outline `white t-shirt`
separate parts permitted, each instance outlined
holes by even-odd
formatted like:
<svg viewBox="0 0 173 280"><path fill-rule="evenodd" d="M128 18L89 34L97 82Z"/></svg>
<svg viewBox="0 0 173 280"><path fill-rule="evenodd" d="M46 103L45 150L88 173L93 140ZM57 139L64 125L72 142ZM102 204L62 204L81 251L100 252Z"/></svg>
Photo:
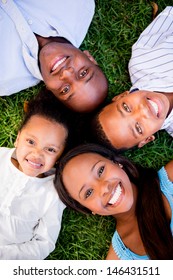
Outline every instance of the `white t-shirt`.
<svg viewBox="0 0 173 280"><path fill-rule="evenodd" d="M58 237L61 226L62 213L65 207L59 198L53 184L54 174L44 178L32 177L26 175L15 167L11 161L11 158L15 151L15 149L4 148L0 148L0 198L0 259L15 260L19 259L21 260L44 259L48 256L50 252L54 250L56 241Z"/></svg>

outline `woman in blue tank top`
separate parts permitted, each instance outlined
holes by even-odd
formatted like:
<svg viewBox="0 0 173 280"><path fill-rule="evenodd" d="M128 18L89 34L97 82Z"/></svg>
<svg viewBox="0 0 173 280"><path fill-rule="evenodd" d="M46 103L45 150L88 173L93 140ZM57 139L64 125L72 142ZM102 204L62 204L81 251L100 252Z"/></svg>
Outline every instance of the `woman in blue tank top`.
<svg viewBox="0 0 173 280"><path fill-rule="evenodd" d="M112 215L116 221L116 228L107 257L107 259L141 260L152 259L162 260L167 259L173 259L173 222L172 218L173 206L173 161L169 162L166 166L161 168L158 172L151 168L145 168L135 165L127 159L104 147L93 144L86 144L73 149L60 160L57 170L55 185L62 201L68 206L83 213L89 213L103 215Z"/></svg>

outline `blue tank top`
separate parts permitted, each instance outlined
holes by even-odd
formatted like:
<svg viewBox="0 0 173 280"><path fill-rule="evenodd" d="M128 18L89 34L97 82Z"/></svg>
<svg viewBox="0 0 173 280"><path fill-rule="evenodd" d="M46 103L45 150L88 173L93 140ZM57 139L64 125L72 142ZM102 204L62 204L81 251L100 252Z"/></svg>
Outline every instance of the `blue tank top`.
<svg viewBox="0 0 173 280"><path fill-rule="evenodd" d="M122 260L147 260L150 258L146 255L141 256L136 254L126 247L123 242L117 231L118 230L116 230L112 238L112 245L114 250L118 257ZM167 199L170 205L172 213L173 211L173 182L170 181L168 177L167 173L164 167L162 167L158 172L158 174L160 182L160 186L161 190ZM171 217L171 220L170 227L173 235L173 217Z"/></svg>

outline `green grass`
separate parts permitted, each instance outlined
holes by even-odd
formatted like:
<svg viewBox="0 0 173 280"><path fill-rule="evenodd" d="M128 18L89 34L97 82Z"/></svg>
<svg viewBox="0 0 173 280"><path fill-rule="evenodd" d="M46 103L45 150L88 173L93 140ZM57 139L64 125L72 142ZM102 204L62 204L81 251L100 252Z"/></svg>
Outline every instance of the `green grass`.
<svg viewBox="0 0 173 280"><path fill-rule="evenodd" d="M96 12L88 33L80 49L85 49L89 50L103 70L108 78L109 82L109 92L108 101L115 95L129 89L131 84L129 78L127 66L131 55L131 47L145 27L152 21L152 9L151 2L146 0L96 0ZM51 253L47 259L58 260L100 260L105 258L115 227L115 223L112 217L88 216L76 213L69 209L65 209L63 218L61 231L56 245L56 249ZM5 146L12 147L15 139L19 124L23 115L23 101L31 99L39 90L41 85L37 86L9 97L0 97L0 132L0 146ZM144 166L153 166L157 169L173 158L173 146L172 139L166 132L162 131L157 133L156 141L148 144L141 149L126 152L125 154L134 161ZM158 0L159 11L162 11L167 5L171 5L172 0Z"/></svg>

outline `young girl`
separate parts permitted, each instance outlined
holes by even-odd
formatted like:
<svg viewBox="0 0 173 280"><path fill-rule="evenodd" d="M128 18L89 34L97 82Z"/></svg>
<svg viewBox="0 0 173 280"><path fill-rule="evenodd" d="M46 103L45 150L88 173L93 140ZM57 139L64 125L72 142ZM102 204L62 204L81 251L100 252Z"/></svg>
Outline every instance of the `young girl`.
<svg viewBox="0 0 173 280"><path fill-rule="evenodd" d="M68 135L68 122L61 112L55 97L50 98L45 98L45 100L35 99L28 106L25 118L18 133L14 148L10 148L0 147L0 154L1 159L0 164L0 259L43 259L47 257L52 250L54 250L56 241L61 227L61 219L64 208L64 204L60 200L53 184L54 176L54 172L53 167L65 148Z"/></svg>
<svg viewBox="0 0 173 280"><path fill-rule="evenodd" d="M103 215L112 215L116 220L116 228L108 254L106 259L123 259L127 260L150 259L173 259L173 239L172 235L173 225L172 213L173 209L173 161L160 169L158 173L152 169L137 167L127 159L103 147L93 144L86 144L75 148L68 153L61 159L57 168L55 183L56 188L62 201L68 206L83 213L89 213Z"/></svg>

